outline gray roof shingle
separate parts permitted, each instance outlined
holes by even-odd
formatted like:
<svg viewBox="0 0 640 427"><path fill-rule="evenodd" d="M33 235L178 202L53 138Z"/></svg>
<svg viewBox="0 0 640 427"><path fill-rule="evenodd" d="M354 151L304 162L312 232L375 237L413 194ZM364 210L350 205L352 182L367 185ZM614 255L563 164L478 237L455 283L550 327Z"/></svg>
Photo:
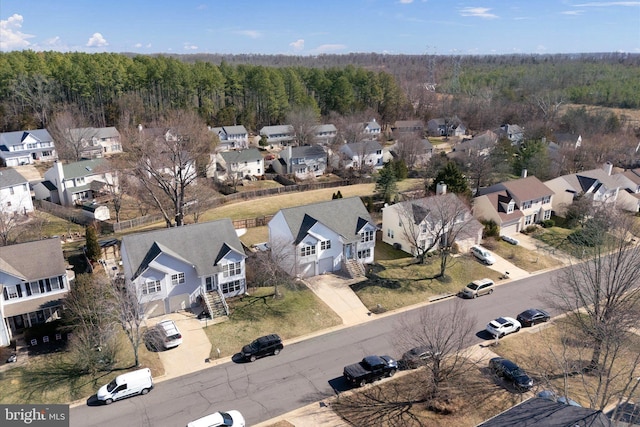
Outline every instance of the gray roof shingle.
<svg viewBox="0 0 640 427"><path fill-rule="evenodd" d="M5 246L0 251L0 271L2 271L26 281L30 281L57 276L65 274L66 269L66 265L63 254L61 242L58 238L52 238L37 241Z"/></svg>
<svg viewBox="0 0 640 427"><path fill-rule="evenodd" d="M11 168L2 168L0 171L0 188L14 187L18 185L24 184L29 181L17 171Z"/></svg>

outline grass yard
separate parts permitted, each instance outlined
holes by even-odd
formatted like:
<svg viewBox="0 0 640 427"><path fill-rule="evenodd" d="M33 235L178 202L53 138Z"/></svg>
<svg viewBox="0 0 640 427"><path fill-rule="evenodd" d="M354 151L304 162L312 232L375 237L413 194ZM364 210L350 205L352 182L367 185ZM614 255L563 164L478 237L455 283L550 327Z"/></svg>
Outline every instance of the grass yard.
<svg viewBox="0 0 640 427"><path fill-rule="evenodd" d="M277 299L273 297L273 288L249 288L249 296L227 300L231 313L228 321L209 326L204 329L212 344L212 358L218 357L217 350L218 348L222 357L231 356L240 351L243 345L247 344L257 337L271 333L277 333L284 340L305 335L320 330L342 324L341 318L305 287L294 289L282 286L279 290L284 297Z"/></svg>
<svg viewBox="0 0 640 427"><path fill-rule="evenodd" d="M458 292L470 281L485 277L490 278L499 284L499 273L484 266L467 255L454 256L449 262L446 271L446 280L434 279L430 278L439 272L439 258L435 256L427 259L426 264L415 264L412 257L407 257L383 260L379 258L370 275L370 279L351 286L366 307L373 312L382 312L396 309L424 302L433 296ZM380 249L383 253L392 254L393 248ZM379 246L383 247L387 245L379 241L376 247L376 257Z"/></svg>
<svg viewBox="0 0 640 427"><path fill-rule="evenodd" d="M562 262L550 255L542 249L532 251L521 246L517 245L513 245L501 240L487 239L481 244L491 251L520 268L525 270L530 273L538 271L561 266Z"/></svg>
<svg viewBox="0 0 640 427"><path fill-rule="evenodd" d="M268 227L264 226L260 227L255 227L246 229L246 233L241 236L240 235L240 239L246 246L250 247L255 244L265 242L267 242L269 238L269 234Z"/></svg>
<svg viewBox="0 0 640 427"><path fill-rule="evenodd" d="M0 404L12 404L23 403L44 404L69 403L95 394L99 388L121 373L138 368L132 368L134 359L132 349L123 333L119 338L119 347L118 360L113 371L105 372L99 372L94 375L82 375L74 370L70 354L66 352L62 352L30 356L27 365L14 367L0 374L0 382L2 386L0 396ZM139 350L140 367L150 367L153 377L165 374L157 353L148 351L142 344Z"/></svg>

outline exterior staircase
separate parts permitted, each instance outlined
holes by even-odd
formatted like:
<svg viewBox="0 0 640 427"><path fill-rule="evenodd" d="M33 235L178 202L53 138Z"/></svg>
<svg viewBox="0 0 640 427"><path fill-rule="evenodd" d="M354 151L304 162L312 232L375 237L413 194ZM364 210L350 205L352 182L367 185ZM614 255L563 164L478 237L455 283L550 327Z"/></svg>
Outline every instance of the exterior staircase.
<svg viewBox="0 0 640 427"><path fill-rule="evenodd" d="M219 317L227 316L229 314L229 310L223 295L218 291L209 291L211 292L206 292L202 295L202 299L204 303L206 310L209 314L212 319Z"/></svg>
<svg viewBox="0 0 640 427"><path fill-rule="evenodd" d="M347 275L353 279L362 278L366 276L364 265L360 262L354 259L351 259L346 261L344 265L344 269Z"/></svg>

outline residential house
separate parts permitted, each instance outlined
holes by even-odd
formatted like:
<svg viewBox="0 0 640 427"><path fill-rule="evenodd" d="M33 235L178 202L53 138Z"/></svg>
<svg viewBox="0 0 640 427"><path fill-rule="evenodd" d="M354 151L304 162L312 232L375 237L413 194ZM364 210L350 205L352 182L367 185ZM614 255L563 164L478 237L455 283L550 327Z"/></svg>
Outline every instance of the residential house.
<svg viewBox="0 0 640 427"><path fill-rule="evenodd" d="M500 235L512 235L519 232L529 226L551 218L553 207L554 191L534 176L527 177L525 171L522 178L497 184L486 188L478 189L477 195L473 201L473 211L474 217L481 221L486 220L493 220L500 228Z"/></svg>
<svg viewBox="0 0 640 427"><path fill-rule="evenodd" d="M448 122L443 118L436 118L430 119L427 123L427 131L430 136L443 136L447 135L447 132L449 128Z"/></svg>
<svg viewBox="0 0 640 427"><path fill-rule="evenodd" d="M509 139L513 145L518 145L524 141L524 129L518 125L510 124L505 124L495 131L501 137L503 136Z"/></svg>
<svg viewBox="0 0 640 427"><path fill-rule="evenodd" d="M212 159L211 166L207 175L208 177L212 176L218 180L223 181L231 179L242 179L246 177L258 177L263 175L265 169L264 158L259 150L255 148L248 148L250 149L220 152L211 155Z"/></svg>
<svg viewBox="0 0 640 427"><path fill-rule="evenodd" d="M566 213L567 209L577 197L588 197L592 199L594 204L608 204L615 205L620 188L620 183L612 176L613 164L606 162L602 168L595 169L561 176L545 182L546 186L554 191L553 209L556 215L563 217Z"/></svg>
<svg viewBox="0 0 640 427"><path fill-rule="evenodd" d="M446 192L445 187L441 186L441 193L430 197L406 201L383 207L382 232L383 241L414 256L418 256L433 245L432 250L437 250L440 245L439 239L444 239L449 236L453 238L461 251L466 252L472 246L481 243L483 227L473 216L470 209L454 194Z"/></svg>
<svg viewBox="0 0 640 427"><path fill-rule="evenodd" d="M392 127L393 134L414 133L419 134L421 137L424 131L424 123L420 120L397 120Z"/></svg>
<svg viewBox="0 0 640 427"><path fill-rule="evenodd" d="M376 226L359 197L337 199L301 206L282 209L269 221L269 243L273 260L291 276L308 277L343 270L354 276L364 274L364 264L374 263L374 255L376 232Z"/></svg>
<svg viewBox="0 0 640 427"><path fill-rule="evenodd" d="M568 404L538 397L533 397L522 402L478 425L477 427L542 427L613 427L614 424L602 411Z"/></svg>
<svg viewBox="0 0 640 427"><path fill-rule="evenodd" d="M341 154L342 165L346 168L362 169L368 167L378 169L382 168L384 164L383 157L383 148L379 141L364 141L349 143L342 145L339 150Z"/></svg>
<svg viewBox="0 0 640 427"><path fill-rule="evenodd" d="M313 132L313 141L317 144L325 145L329 144L333 142L337 135L337 128L332 124L322 124L314 127Z"/></svg>
<svg viewBox="0 0 640 427"><path fill-rule="evenodd" d="M280 152L280 157L272 162L272 167L276 173L285 174L295 174L298 178L303 179L320 176L324 174L327 166L327 154L323 147L318 145L304 146L293 147L289 146Z"/></svg>
<svg viewBox="0 0 640 427"><path fill-rule="evenodd" d="M266 137L268 145L281 145L285 146L291 144L295 138L295 134L293 126L289 125L276 125L274 126L264 126L260 131L260 135Z"/></svg>
<svg viewBox="0 0 640 427"><path fill-rule="evenodd" d="M620 173L614 174L611 177L616 180L620 187L617 200L616 206L624 210L636 213L640 211L640 168L636 168L636 169L624 171Z"/></svg>
<svg viewBox="0 0 640 427"><path fill-rule="evenodd" d="M147 317L151 317L196 307L205 302L206 309L213 317L216 305L221 305L226 312L225 298L242 295L246 292L245 265L246 255L230 219L223 219L217 221L198 223L184 226L128 235L123 237L120 249L125 283L134 287L138 293L138 299Z"/></svg>
<svg viewBox="0 0 640 427"><path fill-rule="evenodd" d="M52 167L44 173L44 181L34 185L35 200L46 200L65 206L70 206L92 200L102 196L107 196L112 193L111 189L118 191L118 175L110 170L108 161L103 158L97 158L66 164L56 161Z"/></svg>
<svg viewBox="0 0 640 427"><path fill-rule="evenodd" d="M434 147L430 141L426 138L421 139L412 139L397 141L391 146L389 147L389 151L392 155L393 158L400 158L405 160L405 162L410 169L416 167L423 166L427 164L433 155ZM384 159L382 160L385 162L388 160Z"/></svg>
<svg viewBox="0 0 640 427"><path fill-rule="evenodd" d="M7 346L13 338L22 333L24 329L60 318L64 299L68 292L73 275L72 271L67 272L60 239L56 238L52 238L25 243L4 246L0 252L0 288L2 295L0 302L0 313L3 321L0 325L0 346Z"/></svg>
<svg viewBox="0 0 640 427"><path fill-rule="evenodd" d="M243 125L235 125L231 126L215 127L209 129L219 137L219 144L217 148L218 151L224 151L238 149L246 149L249 145L248 133L246 129Z"/></svg>
<svg viewBox="0 0 640 427"><path fill-rule="evenodd" d="M30 190L28 180L20 174L17 170L10 168L0 168L0 214L7 215L27 214L34 211L34 208Z"/></svg>
<svg viewBox="0 0 640 427"><path fill-rule="evenodd" d="M78 142L82 144L81 157L87 159L98 158L104 155L109 155L122 153L122 148L119 131L114 127L109 127L97 128L89 127L87 128L74 128L68 130L70 139Z"/></svg>
<svg viewBox="0 0 640 427"><path fill-rule="evenodd" d="M453 128L452 131L452 136L460 138L463 138L467 133L466 125L465 127L463 124L459 124Z"/></svg>
<svg viewBox="0 0 640 427"><path fill-rule="evenodd" d="M489 130L475 136L471 139L464 140L459 143L454 145L450 154L451 159L452 158L462 159L466 157L479 156L488 156L493 148L495 147L499 139L497 134Z"/></svg>
<svg viewBox="0 0 640 427"><path fill-rule="evenodd" d="M377 139L381 134L381 127L374 118L372 120L363 124L363 135L365 139Z"/></svg>
<svg viewBox="0 0 640 427"><path fill-rule="evenodd" d="M58 158L55 148L54 142L47 129L38 129L36 130L16 131L12 132L0 133L0 159L3 164L8 167L30 164L42 161L52 161Z"/></svg>

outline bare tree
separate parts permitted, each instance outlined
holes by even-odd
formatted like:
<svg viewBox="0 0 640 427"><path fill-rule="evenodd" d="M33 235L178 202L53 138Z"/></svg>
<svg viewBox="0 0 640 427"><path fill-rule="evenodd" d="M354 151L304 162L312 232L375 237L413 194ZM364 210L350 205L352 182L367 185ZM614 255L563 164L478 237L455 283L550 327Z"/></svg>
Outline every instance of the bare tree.
<svg viewBox="0 0 640 427"><path fill-rule="evenodd" d="M194 112L173 111L158 123L156 129L138 130L129 129L125 134L126 154L130 169L137 179L138 186L146 191L150 199L163 215L167 226L175 225L179 226L183 225L187 190L190 185L194 185L197 178L196 160L210 154L213 150L212 137L205 124Z"/></svg>
<svg viewBox="0 0 640 427"><path fill-rule="evenodd" d="M18 216L13 212L9 212L3 209L0 209L0 245L5 246L14 243L17 236L14 237L14 234L17 234L19 224L18 223Z"/></svg>
<svg viewBox="0 0 640 427"><path fill-rule="evenodd" d="M404 161L408 168L411 170L418 166L422 166L421 161L425 153L424 144L420 136L416 134L402 134L396 141L395 151L399 158Z"/></svg>
<svg viewBox="0 0 640 427"><path fill-rule="evenodd" d="M640 247L637 243L640 232L632 217L608 207L600 206L593 209L589 223L582 228L587 230L583 238L573 239L578 255L582 252L582 259L564 270L552 289L549 302L561 312L567 312L567 320L589 340L591 352L591 359L585 371L602 373L613 356L617 353L629 330L638 326L638 305L640 301L640 290L637 285L640 275Z"/></svg>
<svg viewBox="0 0 640 427"><path fill-rule="evenodd" d="M50 124L47 128L55 142L59 158L65 160L76 162L82 158L85 147L92 143L92 140L95 135L95 129L88 126L87 120L80 114L78 109L73 107L69 107L61 111L57 112L53 116Z"/></svg>
<svg viewBox="0 0 640 427"><path fill-rule="evenodd" d="M453 251L457 241L469 239L477 236L478 232L482 227L473 217L467 205L456 194L442 194L433 196L399 203L397 207L404 240L410 245L413 253L421 263L425 262L426 254L431 251L439 250L440 266L439 277L444 277L450 255Z"/></svg>
<svg viewBox="0 0 640 427"><path fill-rule="evenodd" d="M141 292L132 282L124 282L124 280L116 278L114 297L115 303L115 308L114 313L116 314L118 322L123 329L132 349L134 357L134 366L139 366L139 347L144 339L145 322L144 317L144 307L141 301Z"/></svg>
<svg viewBox="0 0 640 427"><path fill-rule="evenodd" d="M317 125L319 121L319 111L310 106L293 106L291 111L285 116L286 123L292 126L298 146L307 145L312 143Z"/></svg>

